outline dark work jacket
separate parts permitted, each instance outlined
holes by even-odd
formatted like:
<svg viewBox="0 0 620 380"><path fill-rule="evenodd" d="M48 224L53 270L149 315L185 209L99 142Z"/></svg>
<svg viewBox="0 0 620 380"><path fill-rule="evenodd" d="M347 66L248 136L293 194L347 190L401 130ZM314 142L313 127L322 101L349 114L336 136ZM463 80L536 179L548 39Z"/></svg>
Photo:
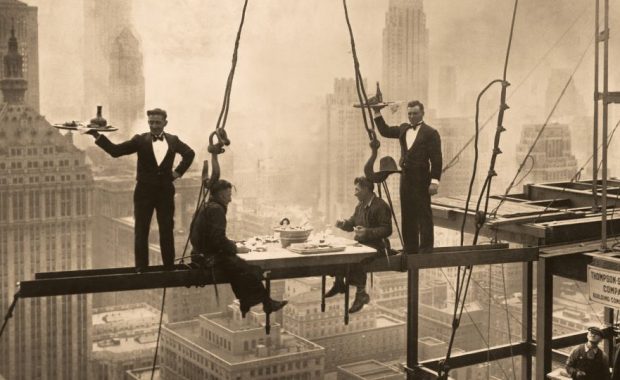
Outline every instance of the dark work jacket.
<svg viewBox="0 0 620 380"><path fill-rule="evenodd" d="M366 227L367 232L365 237L359 242L370 246L374 248L381 249L386 248L382 240L389 237L392 233L391 212L387 203L382 199L374 195L370 205L358 203L352 216L345 221L342 229L349 232L353 231L355 226L361 226Z"/></svg>
<svg viewBox="0 0 620 380"><path fill-rule="evenodd" d="M96 144L113 157L117 157L130 154L137 153L137 173L136 180L141 183L153 184L170 183L173 181L172 170L176 153L182 155L182 160L174 170L180 175L184 174L191 164L195 155L194 151L187 145L180 140L177 136L166 133L163 134L168 144L168 150L161 164L159 166L154 155L151 132L134 135L130 140L117 144L111 142L107 137L102 134L96 139Z"/></svg>
<svg viewBox="0 0 620 380"><path fill-rule="evenodd" d="M227 208L213 199L209 199L208 203L202 206L197 215L192 225L190 233L190 239L194 252L205 255L222 255L227 256L236 254L237 250L235 242L227 238L226 233L227 222L226 218Z"/></svg>
<svg viewBox="0 0 620 380"><path fill-rule="evenodd" d="M566 363L566 370L573 380L610 380L610 375L607 355L599 348L593 359L587 357L584 344L581 344L572 351ZM577 376L577 370L583 371L586 376Z"/></svg>
<svg viewBox="0 0 620 380"><path fill-rule="evenodd" d="M383 137L399 139L401 150L401 157L399 163L403 170L403 174L407 176L413 177L416 182L425 184L430 183L431 179L435 179L439 181L441 177L442 164L441 140L438 131L428 125L423 123L418 126L419 130L415 140L410 149L407 148L406 137L406 131L412 126L406 122L398 126L388 126L383 117L376 117L375 121L379 131Z"/></svg>

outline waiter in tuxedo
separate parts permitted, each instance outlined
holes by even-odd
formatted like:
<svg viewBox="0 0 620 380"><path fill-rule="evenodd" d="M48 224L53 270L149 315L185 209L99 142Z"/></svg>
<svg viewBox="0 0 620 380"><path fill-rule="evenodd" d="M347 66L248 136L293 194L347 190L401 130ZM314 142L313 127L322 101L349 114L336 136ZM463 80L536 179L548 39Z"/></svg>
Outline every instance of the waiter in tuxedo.
<svg viewBox="0 0 620 380"><path fill-rule="evenodd" d="M113 157L117 157L137 153L137 182L134 193L135 245L135 262L137 273L143 272L149 264L148 245L149 230L153 213L156 209L159 228L161 253L164 267L171 270L174 266L175 251L173 230L174 224L174 201L175 189L173 182L184 174L191 164L195 155L194 151L176 136L163 132L167 122L167 114L165 110L157 108L147 111L150 132L135 135L130 140L117 144L113 143L105 136L94 130L86 132L96 138L95 143ZM176 154L181 155L182 159L173 171L174 161Z"/></svg>
<svg viewBox="0 0 620 380"><path fill-rule="evenodd" d="M407 254L422 253L431 253L434 244L432 212L430 202L430 196L437 194L442 168L441 140L438 131L423 122L424 106L420 101L410 101L407 106L409 123L404 123L399 126L388 126L381 114L382 104L373 107L375 123L381 135L387 138L399 139L401 149L400 165L402 169L400 188L401 210L404 250Z"/></svg>

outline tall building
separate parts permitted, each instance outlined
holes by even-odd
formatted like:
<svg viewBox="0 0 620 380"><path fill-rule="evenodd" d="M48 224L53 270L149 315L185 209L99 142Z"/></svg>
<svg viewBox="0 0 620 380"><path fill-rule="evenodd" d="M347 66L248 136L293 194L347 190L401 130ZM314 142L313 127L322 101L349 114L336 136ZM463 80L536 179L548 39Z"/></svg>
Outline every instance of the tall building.
<svg viewBox="0 0 620 380"><path fill-rule="evenodd" d="M103 105L105 110L109 110L109 123L120 128L120 135L127 137L131 135L132 128L139 117L143 117L145 99L142 55L139 38L132 28L131 16L132 12L132 2L121 0L85 0L84 7L84 88L83 118L87 119L91 117L96 105Z"/></svg>
<svg viewBox="0 0 620 380"><path fill-rule="evenodd" d="M327 224L333 224L337 219L351 216L357 202L353 190L353 179L364 174L364 166L372 153L369 147L369 139L364 126L360 109L354 108L353 104L358 103L355 80L348 77L334 80L334 92L327 96L325 105L326 117L323 143L319 145L324 149L322 156L320 190L321 194L319 209L324 212ZM400 156L400 149L396 140L390 141L382 138L378 157L389 155L398 160ZM395 210L399 210L398 191L392 190L392 197L395 204ZM378 158L374 169L378 170ZM392 189L399 189L393 185Z"/></svg>
<svg viewBox="0 0 620 380"><path fill-rule="evenodd" d="M343 302L342 297L334 297L326 300L326 308L324 314L320 310L320 290L313 286L311 290L289 297L289 303L283 312L283 324L286 329L325 348L326 352L325 370L330 371L335 370L336 366L357 361L372 359L383 360L392 360L403 355L405 351L405 323L401 320L389 316L382 312L374 305L366 305L361 312L350 315L349 325L344 324Z"/></svg>
<svg viewBox="0 0 620 380"><path fill-rule="evenodd" d="M34 112L39 112L39 69L38 46L38 9L23 2L16 0L2 0L0 4L0 57L4 57L9 51L4 41L8 41L13 32L20 42L18 53L22 56L23 62L22 67L23 75L23 79L28 82L28 90L25 95L24 101ZM0 95L0 104L6 101L4 95Z"/></svg>
<svg viewBox="0 0 620 380"><path fill-rule="evenodd" d="M526 162L522 176L529 172L527 178L527 182L539 183L553 181L563 181L570 180L575 174L577 170L577 161L572 151L570 130L567 124L552 123L547 125L536 145L530 155L532 158L531 163ZM529 124L522 127L520 141L517 147L517 162L521 163L531 146L534 142L542 126L538 124Z"/></svg>
<svg viewBox="0 0 620 380"><path fill-rule="evenodd" d="M278 379L282 378L316 380L323 379L324 371L325 350L320 346L300 337L283 330L279 324L272 324L270 335L265 335L264 322L264 313L251 312L242 319L238 303L230 305L227 312L202 315L196 320L168 324L162 329L161 346L161 378L165 380L176 379L229 379L233 380L252 379Z"/></svg>
<svg viewBox="0 0 620 380"><path fill-rule="evenodd" d="M143 58L139 40L134 31L125 26L113 40L111 44L110 55L109 87L110 117L111 121L119 127L120 137L129 138L133 135L132 130L136 125L138 121L144 119L145 101L145 86L143 72Z"/></svg>
<svg viewBox="0 0 620 380"><path fill-rule="evenodd" d="M429 69L428 58L429 36L422 0L390 0L388 12L385 17L385 26L383 32L383 86L386 99L406 101L416 99L424 103L428 102L428 81Z"/></svg>
<svg viewBox="0 0 620 380"><path fill-rule="evenodd" d="M88 269L91 261L92 205L93 177L85 161L85 155L72 144L71 135L61 135L32 107L23 101L29 97L21 64L25 61L19 52L19 41L12 30L9 45L9 51L4 57L3 78L0 84L6 103L0 104L0 294L0 309L7 310L17 289L15 284L19 281L33 279L35 272L41 272ZM15 314L0 341L0 373L8 379L80 379L88 377L88 356L90 344L90 295L24 299L17 304Z"/></svg>

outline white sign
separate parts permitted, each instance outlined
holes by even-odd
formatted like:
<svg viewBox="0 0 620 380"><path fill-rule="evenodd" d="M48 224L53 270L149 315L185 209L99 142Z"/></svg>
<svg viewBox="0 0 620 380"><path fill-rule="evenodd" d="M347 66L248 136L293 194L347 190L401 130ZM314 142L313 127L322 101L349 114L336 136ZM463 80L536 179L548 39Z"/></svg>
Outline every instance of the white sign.
<svg viewBox="0 0 620 380"><path fill-rule="evenodd" d="M617 309L620 309L620 272L610 270L588 265L588 277L589 299L594 302Z"/></svg>

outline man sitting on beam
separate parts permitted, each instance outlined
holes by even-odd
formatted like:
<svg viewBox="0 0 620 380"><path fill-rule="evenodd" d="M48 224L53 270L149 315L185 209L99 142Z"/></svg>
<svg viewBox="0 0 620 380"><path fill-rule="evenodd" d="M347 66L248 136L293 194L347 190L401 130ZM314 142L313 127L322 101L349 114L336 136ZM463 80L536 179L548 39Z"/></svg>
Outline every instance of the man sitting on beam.
<svg viewBox="0 0 620 380"><path fill-rule="evenodd" d="M261 267L249 264L238 256L237 253L246 253L250 250L245 247L238 247L235 242L227 238L226 233L227 222L226 217L227 207L232 199L232 184L225 180L220 179L211 186L209 199L200 208L192 225L190 233L190 239L192 246L192 262L204 265L213 265L218 272L223 273L225 277L230 283L235 296L239 299L242 318L253 306L263 303L263 310L267 313L276 312L286 305L288 301L280 301L272 300L262 282L263 276Z"/></svg>
<svg viewBox="0 0 620 380"><path fill-rule="evenodd" d="M337 221L335 226L345 231L355 231L354 239L363 244L376 248L379 252L383 252L386 248L383 240L389 237L392 233L391 216L390 208L385 201L374 194L374 184L365 177L358 177L354 179L355 195L359 202L355 209L354 213L350 218ZM369 303L370 298L365 289L367 277L362 264L354 264L349 271L349 283L357 287L354 303L349 310L349 314L360 311L364 305ZM333 286L324 296L331 297L345 292L345 285L343 276L336 276Z"/></svg>

